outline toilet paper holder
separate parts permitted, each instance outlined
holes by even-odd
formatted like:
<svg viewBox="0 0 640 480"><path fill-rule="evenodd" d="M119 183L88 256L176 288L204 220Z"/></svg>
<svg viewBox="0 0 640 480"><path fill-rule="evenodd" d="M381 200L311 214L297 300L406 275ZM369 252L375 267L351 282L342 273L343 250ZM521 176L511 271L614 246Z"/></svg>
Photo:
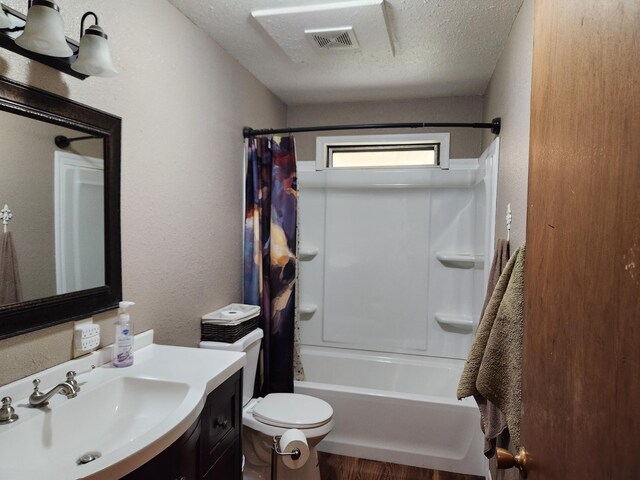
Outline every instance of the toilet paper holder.
<svg viewBox="0 0 640 480"><path fill-rule="evenodd" d="M273 437L271 460L271 480L277 480L277 456L291 456L292 459L295 460L299 459L301 455L301 451L297 448L290 452L282 452L279 447L282 436L281 435L277 435Z"/></svg>

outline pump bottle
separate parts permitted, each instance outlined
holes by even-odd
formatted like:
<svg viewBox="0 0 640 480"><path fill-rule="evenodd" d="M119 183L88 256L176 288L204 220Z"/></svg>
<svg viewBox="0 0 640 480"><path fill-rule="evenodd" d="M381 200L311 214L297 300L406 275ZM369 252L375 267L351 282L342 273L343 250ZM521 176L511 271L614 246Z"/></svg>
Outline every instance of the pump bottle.
<svg viewBox="0 0 640 480"><path fill-rule="evenodd" d="M113 353L112 364L116 367L126 367L133 364L133 345L134 341L133 322L130 318L128 310L131 306L135 305L134 302L126 301L119 302L119 315L118 320L115 324L115 339L113 347Z"/></svg>

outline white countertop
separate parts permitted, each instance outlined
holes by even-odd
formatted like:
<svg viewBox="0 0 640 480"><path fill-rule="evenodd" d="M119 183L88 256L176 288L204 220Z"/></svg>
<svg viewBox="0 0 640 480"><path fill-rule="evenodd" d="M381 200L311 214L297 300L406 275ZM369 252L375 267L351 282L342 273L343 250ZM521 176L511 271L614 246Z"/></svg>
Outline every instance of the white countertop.
<svg viewBox="0 0 640 480"><path fill-rule="evenodd" d="M196 420L202 411L207 395L246 364L245 353L158 345L152 343L153 333L149 331L136 336L134 364L123 369L110 366L110 347L0 387L0 397L11 396L20 420L8 425L0 425L0 479L15 480L42 478L49 480L90 479L114 480L126 475L151 459L178 439ZM91 392L110 382L130 378L184 384L179 402L158 421L141 433L116 444L111 450L101 452L101 457L85 465L76 465L74 460L91 449L91 439L81 447L77 446L83 425L68 426L57 427L53 415L66 415L70 418L85 418L89 414L108 423L110 412L103 412L108 417L100 417L101 411L92 412ZM65 372L75 369L81 389L76 398L68 399L62 395L54 395L45 409L28 407L28 397L33 390L32 381L38 377L41 381L41 391L45 392L65 379ZM61 452L54 457L56 465L36 461L52 451ZM126 389L122 397L128 402ZM99 366L91 371L91 365Z"/></svg>

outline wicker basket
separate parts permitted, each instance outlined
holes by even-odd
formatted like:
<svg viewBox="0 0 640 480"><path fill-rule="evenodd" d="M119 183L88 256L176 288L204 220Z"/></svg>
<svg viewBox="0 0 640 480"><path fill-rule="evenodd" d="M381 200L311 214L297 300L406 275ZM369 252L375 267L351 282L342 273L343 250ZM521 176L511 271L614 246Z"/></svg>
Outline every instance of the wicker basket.
<svg viewBox="0 0 640 480"><path fill-rule="evenodd" d="M256 316L236 325L215 324L203 322L201 324L201 341L211 341L229 343L233 343L257 328L260 316Z"/></svg>

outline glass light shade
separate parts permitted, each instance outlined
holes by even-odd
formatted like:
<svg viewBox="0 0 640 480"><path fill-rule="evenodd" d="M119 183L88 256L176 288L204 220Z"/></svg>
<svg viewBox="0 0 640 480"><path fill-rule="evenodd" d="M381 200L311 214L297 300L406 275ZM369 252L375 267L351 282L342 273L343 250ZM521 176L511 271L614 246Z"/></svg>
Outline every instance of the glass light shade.
<svg viewBox="0 0 640 480"><path fill-rule="evenodd" d="M111 77L119 75L113 64L106 36L100 26L94 25L87 29L80 40L78 56L76 61L70 67L77 72L92 76Z"/></svg>
<svg viewBox="0 0 640 480"><path fill-rule="evenodd" d="M24 32L16 38L15 43L19 46L30 51L49 56L58 57L68 57L74 54L65 39L63 21L61 15L52 2L43 2L40 4L35 2L28 11Z"/></svg>
<svg viewBox="0 0 640 480"><path fill-rule="evenodd" d="M2 7L1 3L0 6L0 29L8 28L12 28L12 24L11 20L6 13Z"/></svg>

